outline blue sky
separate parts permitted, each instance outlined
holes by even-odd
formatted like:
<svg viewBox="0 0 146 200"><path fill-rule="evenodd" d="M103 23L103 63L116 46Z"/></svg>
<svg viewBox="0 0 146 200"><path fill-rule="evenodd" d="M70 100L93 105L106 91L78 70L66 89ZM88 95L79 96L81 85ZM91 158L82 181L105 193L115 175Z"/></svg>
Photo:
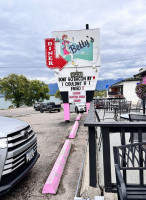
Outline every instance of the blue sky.
<svg viewBox="0 0 146 200"><path fill-rule="evenodd" d="M45 52L44 39L47 38L52 37L52 31L77 30L85 28L85 24L89 24L90 29L100 28L100 37L101 68L100 70L99 79L109 79L126 78L131 77L138 72L141 67L146 67L146 0L123 0L119 1L115 0L92 0L88 1L80 0L69 1L65 0L60 1L56 0L0 0L0 78L1 78L11 73L23 74L32 79L38 79L46 82L47 83L52 83L56 82L54 72L46 67L45 60Z"/></svg>

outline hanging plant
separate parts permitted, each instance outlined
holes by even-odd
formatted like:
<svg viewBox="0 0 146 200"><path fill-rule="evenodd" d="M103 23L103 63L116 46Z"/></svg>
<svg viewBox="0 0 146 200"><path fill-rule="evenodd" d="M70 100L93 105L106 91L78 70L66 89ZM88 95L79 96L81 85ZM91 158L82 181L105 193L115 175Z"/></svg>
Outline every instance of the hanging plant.
<svg viewBox="0 0 146 200"><path fill-rule="evenodd" d="M139 84L137 85L135 90L137 95L140 99L146 99L146 84L140 83L142 84Z"/></svg>

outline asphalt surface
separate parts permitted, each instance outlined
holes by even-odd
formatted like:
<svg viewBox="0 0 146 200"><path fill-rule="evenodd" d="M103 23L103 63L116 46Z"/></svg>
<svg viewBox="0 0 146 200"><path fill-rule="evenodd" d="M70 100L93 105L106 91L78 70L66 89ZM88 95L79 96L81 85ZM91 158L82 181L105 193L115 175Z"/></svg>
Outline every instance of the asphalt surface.
<svg viewBox="0 0 146 200"><path fill-rule="evenodd" d="M23 116L33 114L38 114L37 110L36 112L32 107L26 107L22 108L8 109L0 110L0 116L8 117L12 117Z"/></svg>
<svg viewBox="0 0 146 200"><path fill-rule="evenodd" d="M74 112L71 115L70 123L66 123L64 120L64 111L59 112L49 113L41 113L36 111L32 108L22 108L16 109L0 110L0 116L8 116L16 118L24 121L30 124L36 133L38 140L38 152L40 153L40 157L37 162L33 168L23 180L12 189L12 191L0 198L2 200L71 200L74 198L78 179L82 162L84 151L87 141L87 128L83 124L86 117L86 112L81 119L79 128L77 134L76 138L72 141L72 145L70 154L66 164L64 172L56 195L46 194L42 194L42 190L45 183L60 152L63 145L65 141L68 137L77 116Z"/></svg>

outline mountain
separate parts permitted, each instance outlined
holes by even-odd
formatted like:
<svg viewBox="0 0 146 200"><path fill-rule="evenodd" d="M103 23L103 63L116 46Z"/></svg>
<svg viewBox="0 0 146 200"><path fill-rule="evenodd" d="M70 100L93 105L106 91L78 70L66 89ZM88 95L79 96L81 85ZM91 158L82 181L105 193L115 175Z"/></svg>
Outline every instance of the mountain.
<svg viewBox="0 0 146 200"><path fill-rule="evenodd" d="M107 80L101 80L97 81L96 90L105 90L107 85L109 86L122 80L124 79L120 78L116 80L111 79ZM50 90L49 94L53 95L54 94L56 93L56 90L59 90L58 85L57 83L53 83L55 84L50 84L48 85Z"/></svg>
<svg viewBox="0 0 146 200"><path fill-rule="evenodd" d="M106 87L113 85L113 84L118 82L124 79L120 78L119 79L113 80L114 79L105 80L101 80L97 81L96 90L104 90L108 88Z"/></svg>

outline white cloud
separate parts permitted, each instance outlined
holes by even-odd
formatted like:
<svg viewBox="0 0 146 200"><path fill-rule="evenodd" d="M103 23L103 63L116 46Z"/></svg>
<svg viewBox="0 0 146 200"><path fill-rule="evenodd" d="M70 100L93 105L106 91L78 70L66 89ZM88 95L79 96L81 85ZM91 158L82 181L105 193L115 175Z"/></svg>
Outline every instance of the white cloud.
<svg viewBox="0 0 146 200"><path fill-rule="evenodd" d="M145 67L145 59L135 58L140 56L146 54L146 28L145 24L146 18L146 4L145 0L125 0L121 1L111 0L89 0L91 1L76 0L69 2L65 0L60 1L56 0L31 0L27 1L23 0L0 0L0 28L1 26L0 35L0 66L5 66L8 68L2 69L1 74L6 75L13 73L23 74L33 78L37 77L40 80L56 82L53 72L45 67L45 56L44 39L52 36L51 31L62 30L69 30L84 29L86 23L89 23L90 28L101 28L101 59L105 62L101 62L101 71L98 77L106 79L113 78L115 79L119 77L126 78L132 76L138 68L144 65ZM108 61L124 59L131 58L131 60L116 62L108 62Z"/></svg>
<svg viewBox="0 0 146 200"><path fill-rule="evenodd" d="M50 76L46 77L48 76L40 77L41 76L37 77L33 77L29 76L28 78L32 80L37 80L45 82L47 84L54 83L58 82L57 81L55 77L48 77Z"/></svg>

